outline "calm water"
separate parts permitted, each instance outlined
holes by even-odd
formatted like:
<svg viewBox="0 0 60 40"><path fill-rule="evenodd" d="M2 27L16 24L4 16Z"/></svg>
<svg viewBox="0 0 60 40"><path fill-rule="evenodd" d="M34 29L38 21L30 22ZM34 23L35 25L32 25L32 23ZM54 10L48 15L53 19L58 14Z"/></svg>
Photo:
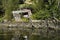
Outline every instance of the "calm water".
<svg viewBox="0 0 60 40"><path fill-rule="evenodd" d="M24 30L19 30L15 28L14 29L16 30L12 30L6 29L8 30L4 29L1 29L0 27L0 40L12 40L12 38L19 38L16 40L25 40L24 37L26 34L29 40L60 40L60 30L58 29L53 29L41 28L38 29L34 28L36 29L26 28L28 30L26 30L22 28ZM35 33L35 34L34 35L34 33Z"/></svg>

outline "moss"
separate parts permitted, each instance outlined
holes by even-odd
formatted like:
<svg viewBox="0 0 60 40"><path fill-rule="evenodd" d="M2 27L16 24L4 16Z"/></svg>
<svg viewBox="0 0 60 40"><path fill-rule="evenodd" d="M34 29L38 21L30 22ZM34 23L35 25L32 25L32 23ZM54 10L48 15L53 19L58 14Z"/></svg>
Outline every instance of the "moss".
<svg viewBox="0 0 60 40"><path fill-rule="evenodd" d="M22 18L23 23L24 22L28 22L29 20L26 18Z"/></svg>
<svg viewBox="0 0 60 40"><path fill-rule="evenodd" d="M0 22L3 22L3 20L4 19L0 18Z"/></svg>

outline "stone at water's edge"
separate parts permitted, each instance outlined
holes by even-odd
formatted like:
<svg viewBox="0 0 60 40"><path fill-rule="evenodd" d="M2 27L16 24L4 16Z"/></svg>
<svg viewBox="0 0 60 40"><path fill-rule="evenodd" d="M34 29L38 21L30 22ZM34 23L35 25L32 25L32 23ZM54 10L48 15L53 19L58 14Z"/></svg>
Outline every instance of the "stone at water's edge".
<svg viewBox="0 0 60 40"><path fill-rule="evenodd" d="M46 22L45 20L37 20L33 21L32 20L32 24L31 23L29 22L22 22L18 23L20 22L16 23L0 23L0 26L4 26L2 27L7 26L8 26L12 28L16 28L17 26L17 28L24 27L30 27L28 28L32 27L32 25L33 24L34 27L37 28L43 27L47 27ZM56 24L55 25L52 21L48 21L48 27L55 28L57 28L57 30L60 26Z"/></svg>

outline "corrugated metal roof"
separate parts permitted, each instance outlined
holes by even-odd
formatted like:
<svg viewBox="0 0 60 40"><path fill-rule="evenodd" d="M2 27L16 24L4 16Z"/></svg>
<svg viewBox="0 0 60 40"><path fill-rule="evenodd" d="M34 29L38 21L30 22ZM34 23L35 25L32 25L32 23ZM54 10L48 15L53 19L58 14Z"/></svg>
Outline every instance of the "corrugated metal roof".
<svg viewBox="0 0 60 40"><path fill-rule="evenodd" d="M16 13L16 14L28 12L31 10L25 9L21 10L15 11L12 11L12 13Z"/></svg>

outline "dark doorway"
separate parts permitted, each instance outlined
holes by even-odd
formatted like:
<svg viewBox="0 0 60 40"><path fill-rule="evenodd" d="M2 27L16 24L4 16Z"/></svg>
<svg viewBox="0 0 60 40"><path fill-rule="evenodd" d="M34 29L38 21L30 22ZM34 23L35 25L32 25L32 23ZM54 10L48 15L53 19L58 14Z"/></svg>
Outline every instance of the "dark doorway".
<svg viewBox="0 0 60 40"><path fill-rule="evenodd" d="M24 4L25 0L19 0L19 4Z"/></svg>

